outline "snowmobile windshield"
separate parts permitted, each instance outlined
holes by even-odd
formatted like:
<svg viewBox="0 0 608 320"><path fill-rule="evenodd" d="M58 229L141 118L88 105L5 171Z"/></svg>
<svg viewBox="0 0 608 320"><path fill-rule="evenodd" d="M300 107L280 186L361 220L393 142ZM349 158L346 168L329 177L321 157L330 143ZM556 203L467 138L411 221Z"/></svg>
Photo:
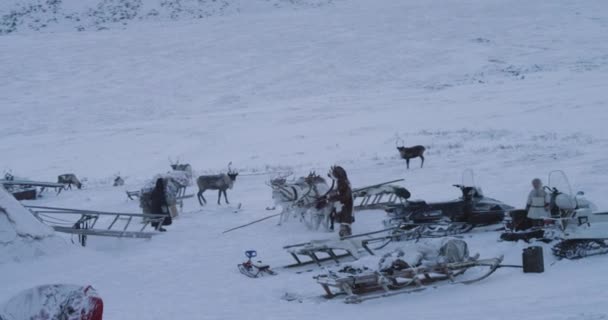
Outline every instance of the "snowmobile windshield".
<svg viewBox="0 0 608 320"><path fill-rule="evenodd" d="M575 197L568 179L565 173L561 171L554 171L550 172L549 176L548 185L550 192L559 192L555 199L556 205L562 209L575 209L577 206Z"/></svg>
<svg viewBox="0 0 608 320"><path fill-rule="evenodd" d="M474 173L472 169L467 169L463 171L461 185L467 187L476 187L474 176Z"/></svg>
<svg viewBox="0 0 608 320"><path fill-rule="evenodd" d="M469 196L479 198L483 197L483 193L481 188L476 185L473 169L467 169L463 171L461 184L462 186L467 188L472 192Z"/></svg>

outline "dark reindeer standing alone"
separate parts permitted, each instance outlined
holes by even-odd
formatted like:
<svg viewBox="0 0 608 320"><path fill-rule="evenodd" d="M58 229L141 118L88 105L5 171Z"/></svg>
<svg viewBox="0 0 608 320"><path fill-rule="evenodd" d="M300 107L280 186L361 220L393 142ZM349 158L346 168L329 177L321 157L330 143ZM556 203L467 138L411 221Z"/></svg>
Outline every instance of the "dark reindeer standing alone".
<svg viewBox="0 0 608 320"><path fill-rule="evenodd" d="M204 191L209 190L218 190L218 205L220 204L221 196L223 192L226 204L230 204L227 198L227 189L232 189L238 173L229 168L228 173L216 175L211 175L199 176L197 179L197 183L199 190L197 194L197 197L201 206L207 203L207 202L203 195Z"/></svg>
<svg viewBox="0 0 608 320"><path fill-rule="evenodd" d="M66 190L67 189L71 189L73 183L78 189L82 189L82 184L75 174L69 174L63 174L58 176L57 182L60 183L67 184Z"/></svg>
<svg viewBox="0 0 608 320"><path fill-rule="evenodd" d="M424 157L424 153L426 149L425 147L421 145L417 145L412 147L407 147L403 146L403 140L401 146L397 145L398 141L397 140L396 145L397 149L399 152L401 158L406 160L407 169L409 169L409 165L410 159L421 157L421 168L423 167L425 158Z"/></svg>

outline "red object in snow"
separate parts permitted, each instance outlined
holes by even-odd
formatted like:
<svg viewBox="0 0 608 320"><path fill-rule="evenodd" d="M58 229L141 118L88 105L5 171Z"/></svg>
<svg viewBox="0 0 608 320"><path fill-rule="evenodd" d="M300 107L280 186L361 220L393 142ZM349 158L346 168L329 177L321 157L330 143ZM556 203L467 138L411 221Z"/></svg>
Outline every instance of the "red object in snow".
<svg viewBox="0 0 608 320"><path fill-rule="evenodd" d="M0 319L13 320L29 319L34 320L61 319L70 320L102 320L103 310L103 302L95 290L90 286L83 287L83 286L61 284L57 285L45 285L26 290L6 302L0 309Z"/></svg>

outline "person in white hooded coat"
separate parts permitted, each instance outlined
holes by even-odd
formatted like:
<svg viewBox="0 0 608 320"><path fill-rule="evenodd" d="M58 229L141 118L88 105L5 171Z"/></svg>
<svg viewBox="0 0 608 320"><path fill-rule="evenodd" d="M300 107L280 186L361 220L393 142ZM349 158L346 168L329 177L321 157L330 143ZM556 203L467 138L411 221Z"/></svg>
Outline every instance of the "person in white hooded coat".
<svg viewBox="0 0 608 320"><path fill-rule="evenodd" d="M532 182L533 190L529 193L526 206L527 216L529 219L540 220L550 217L548 196L543 187L542 181L536 177Z"/></svg>

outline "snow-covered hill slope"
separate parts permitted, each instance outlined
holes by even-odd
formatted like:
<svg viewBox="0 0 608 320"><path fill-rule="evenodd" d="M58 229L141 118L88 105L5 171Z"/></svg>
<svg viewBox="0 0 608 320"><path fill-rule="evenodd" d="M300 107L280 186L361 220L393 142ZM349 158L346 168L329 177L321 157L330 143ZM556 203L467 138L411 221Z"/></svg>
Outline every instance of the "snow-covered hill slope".
<svg viewBox="0 0 608 320"><path fill-rule="evenodd" d="M450 185L459 182L462 169L472 168L486 194L516 206L523 205L532 178L554 169L566 169L575 190L581 189L603 209L608 208L606 181L608 176L608 134L604 128L608 120L608 2L531 1L519 0L465 1L351 0L315 7L295 5L301 10L279 10L252 5L236 14L197 19L145 19L125 25L112 24L104 31L70 32L76 25L63 21L38 33L25 28L0 37L0 120L0 169L33 179L54 180L59 173L72 172L88 180L85 189L46 196L38 204L103 210L138 211L137 203L127 201L123 189L136 189L149 178L168 169L168 156L190 162L198 173L224 171L229 160L242 172L228 198L243 208L210 205L201 210L194 199L186 201L184 214L164 234L150 241L89 239L90 247L27 264L0 265L0 300L34 285L63 282L93 284L105 300L109 319L230 319L252 315L267 319L309 319L323 316L339 319L368 319L383 314L390 317L477 319L600 319L608 315L602 294L608 282L603 269L608 257L595 257L579 261L555 261L545 245L546 273L526 276L518 270L502 270L478 285L453 287L351 306L340 303L288 303L279 299L286 291L312 297L322 292L307 273L251 281L235 271L243 250L255 248L273 267L287 263L289 258L281 249L282 245L338 235L308 231L296 224L278 228L273 219L223 236L220 231L269 215L265 208L272 205L266 175L253 176L245 174L294 170L298 175L313 170L324 173L331 164L344 165L355 187L403 177L414 198L441 200L458 196ZM498 243L496 232L467 236L472 251L488 257L503 254L507 263L520 263L523 243ZM415 159L409 172L394 150L397 135L409 145L421 144L428 147L423 170ZM382 211L360 213L354 226L355 233L381 228ZM126 188L110 187L114 173L126 176Z"/></svg>
<svg viewBox="0 0 608 320"><path fill-rule="evenodd" d="M119 28L128 24L149 21L168 21L189 20L236 14L245 12L270 11L278 9L297 9L311 7L318 7L332 4L333 0L24 0L5 0L0 5L0 35L16 32L70 30L74 31L101 30L111 28Z"/></svg>

